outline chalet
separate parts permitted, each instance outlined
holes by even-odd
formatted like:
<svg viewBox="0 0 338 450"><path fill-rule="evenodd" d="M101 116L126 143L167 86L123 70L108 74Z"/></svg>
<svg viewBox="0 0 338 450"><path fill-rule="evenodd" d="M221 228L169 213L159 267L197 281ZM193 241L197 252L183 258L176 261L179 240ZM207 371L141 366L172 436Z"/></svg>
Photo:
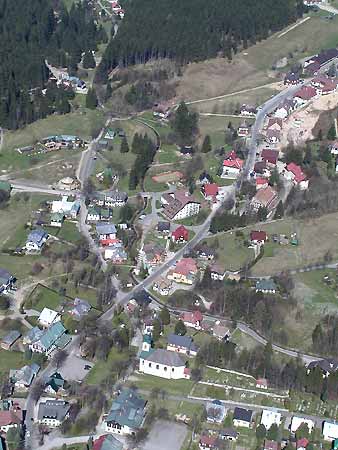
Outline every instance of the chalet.
<svg viewBox="0 0 338 450"><path fill-rule="evenodd" d="M204 184L202 187L201 191L205 199L212 202L216 202L217 200L217 196L219 192L219 188L217 184L213 183L209 183L211 184Z"/></svg>
<svg viewBox="0 0 338 450"><path fill-rule="evenodd" d="M38 423L45 425L51 428L59 427L65 419L66 420L69 416L70 404L67 402L59 400L47 400L44 402L40 401L38 409Z"/></svg>
<svg viewBox="0 0 338 450"><path fill-rule="evenodd" d="M297 73L290 72L286 74L284 78L284 85L296 85L300 83L302 81L299 74Z"/></svg>
<svg viewBox="0 0 338 450"><path fill-rule="evenodd" d="M193 328L199 330L202 328L203 314L199 311L197 310L193 312L185 312L180 315L180 320L182 320L186 327Z"/></svg>
<svg viewBox="0 0 338 450"><path fill-rule="evenodd" d="M266 162L267 166L272 166L272 167L276 165L278 160L279 155L279 151L278 150L268 149L263 149L261 153L261 157L262 161Z"/></svg>
<svg viewBox="0 0 338 450"><path fill-rule="evenodd" d="M196 356L198 351L198 347L194 344L193 339L189 336L182 336L171 333L168 337L167 340L167 350L172 351L183 354L189 356Z"/></svg>
<svg viewBox="0 0 338 450"><path fill-rule="evenodd" d="M247 105L244 104L240 109L240 115L250 117L255 117L257 113L257 108L253 106Z"/></svg>
<svg viewBox="0 0 338 450"><path fill-rule="evenodd" d="M32 231L28 235L25 246L26 251L31 252L31 251L36 252L37 252L41 251L43 246L47 240L49 236L48 235L44 230L40 229L36 229Z"/></svg>
<svg viewBox="0 0 338 450"><path fill-rule="evenodd" d="M268 187L264 189L260 189L256 194L251 200L251 206L253 210L253 211L257 212L261 207L267 208L269 212L273 210L277 205L278 201L278 195L276 191L272 188L269 185Z"/></svg>
<svg viewBox="0 0 338 450"><path fill-rule="evenodd" d="M21 334L20 332L16 330L12 330L1 339L1 348L8 350L16 343L21 336Z"/></svg>
<svg viewBox="0 0 338 450"><path fill-rule="evenodd" d="M237 407L234 409L233 420L233 425L237 427L239 427L250 428L252 423L253 413L253 411L242 408Z"/></svg>
<svg viewBox="0 0 338 450"><path fill-rule="evenodd" d="M179 190L172 193L163 194L161 198L161 202L164 208L162 213L170 220L179 220L187 218L198 214L201 206L200 203L196 201L194 197L190 195L188 191L183 190Z"/></svg>
<svg viewBox="0 0 338 450"><path fill-rule="evenodd" d="M223 440L236 441L238 438L239 433L235 430L232 428L225 428L220 431L219 432L219 439Z"/></svg>
<svg viewBox="0 0 338 450"><path fill-rule="evenodd" d="M281 133L279 130L269 129L266 132L266 139L269 143L274 144L276 144L280 142L281 138Z"/></svg>
<svg viewBox="0 0 338 450"><path fill-rule="evenodd" d="M64 391L65 381L61 374L57 372L54 372L48 379L46 382L45 386L45 390L48 394L57 395L64 394Z"/></svg>
<svg viewBox="0 0 338 450"><path fill-rule="evenodd" d="M218 448L218 438L216 434L208 435L210 434L202 434L199 441L199 448L202 450L217 450Z"/></svg>
<svg viewBox="0 0 338 450"><path fill-rule="evenodd" d="M292 433L296 433L296 432L300 426L304 423L307 424L308 428L311 434L314 427L314 423L313 420L306 418L301 417L293 416L291 421L290 430Z"/></svg>
<svg viewBox="0 0 338 450"><path fill-rule="evenodd" d="M193 258L183 258L179 261L178 261L175 267L169 270L167 277L170 280L177 283L181 283L191 285L195 282L196 276L198 272L197 265Z"/></svg>
<svg viewBox="0 0 338 450"><path fill-rule="evenodd" d="M265 439L264 441L264 445L263 450L279 450L280 447L278 442L271 440Z"/></svg>
<svg viewBox="0 0 338 450"><path fill-rule="evenodd" d="M315 88L311 86L302 86L294 95L294 102L295 100L297 106L301 106L313 99L317 96L317 92Z"/></svg>
<svg viewBox="0 0 338 450"><path fill-rule="evenodd" d="M250 129L246 122L242 122L244 123L241 123L237 130L237 133L238 137L248 137L250 133Z"/></svg>
<svg viewBox="0 0 338 450"><path fill-rule="evenodd" d="M210 268L210 276L212 280L217 281L223 281L225 277L226 273L224 267L218 264L213 264Z"/></svg>
<svg viewBox="0 0 338 450"><path fill-rule="evenodd" d="M263 389L265 389L265 391L268 387L268 380L265 378L258 378L256 381L256 388Z"/></svg>
<svg viewBox="0 0 338 450"><path fill-rule="evenodd" d="M44 331L39 328L40 327L35 326L26 333L23 338L23 343L24 345L28 345L37 340L44 334Z"/></svg>
<svg viewBox="0 0 338 450"><path fill-rule="evenodd" d="M278 411L270 410L263 410L260 423L264 426L266 430L269 430L273 424L275 424L279 427L281 425L282 419L282 415Z"/></svg>
<svg viewBox="0 0 338 450"><path fill-rule="evenodd" d="M20 369L11 369L9 373L9 378L10 382L14 385L14 389L19 390L27 390L31 385L34 379L40 370L40 366L35 363L31 363L33 364L24 366Z"/></svg>
<svg viewBox="0 0 338 450"><path fill-rule="evenodd" d="M79 298L75 298L68 311L70 315L74 318L78 320L82 318L84 316L88 314L91 309L91 305L85 300Z"/></svg>
<svg viewBox="0 0 338 450"><path fill-rule="evenodd" d="M274 112L274 117L281 119L285 119L290 116L290 114L294 111L295 107L295 103L293 99L287 99L289 100L285 100L282 104L278 106Z"/></svg>
<svg viewBox="0 0 338 450"><path fill-rule="evenodd" d="M123 244L120 240L116 239L111 241L111 243L106 246L105 247L104 254L104 258L107 260L111 261L115 264L121 264L128 260L128 255L125 249Z"/></svg>
<svg viewBox="0 0 338 450"><path fill-rule="evenodd" d="M209 184L213 183L213 180L211 176L205 171L201 173L201 174L198 178L196 182L196 184L201 185Z"/></svg>
<svg viewBox="0 0 338 450"><path fill-rule="evenodd" d="M62 196L61 200L52 201L51 208L51 212L54 213L62 214L64 216L68 218L75 219L77 216L79 212L80 208L80 204L78 200L69 200L68 196Z"/></svg>
<svg viewBox="0 0 338 450"><path fill-rule="evenodd" d="M198 258L210 261L214 259L215 255L215 251L208 246L204 244L205 245L201 244L203 245L199 246L196 250Z"/></svg>
<svg viewBox="0 0 338 450"><path fill-rule="evenodd" d="M185 361L176 352L163 349L152 349L150 340L145 336L142 347L142 352L140 353L139 368L139 372L168 379L190 379L190 371L186 369Z"/></svg>
<svg viewBox="0 0 338 450"><path fill-rule="evenodd" d="M229 328L222 324L221 322L217 321L213 327L212 332L213 336L219 340L222 341L227 341L230 335L230 333Z"/></svg>
<svg viewBox="0 0 338 450"><path fill-rule="evenodd" d="M153 243L145 244L140 252L139 257L145 270L146 270L150 273L160 264L164 261L166 254L166 250L161 246L157 244Z"/></svg>
<svg viewBox="0 0 338 450"><path fill-rule="evenodd" d="M257 161L254 166L254 170L255 174L258 174L265 177L265 178L269 178L271 175L271 173L267 166L266 161Z"/></svg>
<svg viewBox="0 0 338 450"><path fill-rule="evenodd" d="M61 228L64 221L64 215L61 213L52 213L50 219L50 226L52 227Z"/></svg>
<svg viewBox="0 0 338 450"><path fill-rule="evenodd" d="M227 410L222 402L218 400L213 400L215 401L210 401L206 403L207 422L221 424L224 420L225 419Z"/></svg>
<svg viewBox="0 0 338 450"><path fill-rule="evenodd" d="M87 222L99 222L101 217L101 210L99 207L95 206L92 206L88 208L87 217Z"/></svg>
<svg viewBox="0 0 338 450"><path fill-rule="evenodd" d="M125 205L128 199L128 196L126 192L119 191L117 190L113 190L115 191L111 191L103 193L97 193L95 197L91 200L95 203L100 206L111 207L121 207Z"/></svg>
<svg viewBox="0 0 338 450"><path fill-rule="evenodd" d="M307 447L310 442L307 438L303 437L299 439L297 439L296 444L296 446L297 450L306 450Z"/></svg>
<svg viewBox="0 0 338 450"><path fill-rule="evenodd" d="M260 279L262 280L258 280L256 283L255 289L256 293L260 292L264 294L275 294L277 290L277 287L273 280L274 279Z"/></svg>
<svg viewBox="0 0 338 450"><path fill-rule="evenodd" d="M189 231L182 225L172 232L172 238L173 242L182 242L180 243L187 242L189 239Z"/></svg>
<svg viewBox="0 0 338 450"><path fill-rule="evenodd" d="M66 330L60 320L52 325L33 341L29 344L29 348L30 348L32 352L43 353L48 356L56 349L64 348L69 342L71 338L65 335Z"/></svg>
<svg viewBox="0 0 338 450"><path fill-rule="evenodd" d="M2 268L0 268L0 294L2 293L6 293L11 290L16 281L16 279L11 273L6 270Z"/></svg>
<svg viewBox="0 0 338 450"><path fill-rule="evenodd" d="M337 156L338 154L338 140L336 141L335 141L329 145L329 149L332 155L333 155Z"/></svg>
<svg viewBox="0 0 338 450"><path fill-rule="evenodd" d="M244 162L242 159L238 158L235 152L236 151L232 151L223 162L223 168L221 176L223 178L237 178L242 169Z"/></svg>
<svg viewBox="0 0 338 450"><path fill-rule="evenodd" d="M326 420L323 423L323 427L322 432L324 440L328 441L332 441L336 439L338 439L338 423L334 421L330 421Z"/></svg>
<svg viewBox="0 0 338 450"><path fill-rule="evenodd" d="M319 72L320 68L329 63L337 58L338 58L338 49L334 48L332 48L323 51L315 56L311 57L304 62L304 71L310 75L315 75ZM307 0L308 2L312 0Z"/></svg>
<svg viewBox="0 0 338 450"><path fill-rule="evenodd" d="M325 95L335 92L337 89L337 81L326 76L322 75L321 75L312 79L311 84L316 90L318 94Z"/></svg>
<svg viewBox="0 0 338 450"><path fill-rule="evenodd" d="M61 317L59 313L53 310L46 307L45 307L40 314L38 318L38 321L42 327L47 328L51 326L53 324L61 320Z"/></svg>
<svg viewBox="0 0 338 450"><path fill-rule="evenodd" d="M264 244L268 239L267 233L264 231L251 231L250 234L250 240L251 244L257 245L258 244Z"/></svg>
<svg viewBox="0 0 338 450"><path fill-rule="evenodd" d="M189 145L182 145L184 146L180 146L179 150L181 154L182 155L186 156L190 156L194 154L195 151L193 147Z"/></svg>
<svg viewBox="0 0 338 450"><path fill-rule="evenodd" d="M156 104L153 109L153 115L162 119L167 119L170 115L172 106L170 103L166 102L158 104Z"/></svg>
<svg viewBox="0 0 338 450"><path fill-rule="evenodd" d="M294 185L299 187L301 190L305 190L308 188L309 182L309 181L306 176L303 172L300 166L292 162L286 166L286 171L284 174L285 177L293 182Z"/></svg>
<svg viewBox="0 0 338 450"><path fill-rule="evenodd" d="M111 244L115 242L116 240L116 228L114 224L108 223L101 223L96 225L96 232L99 241L102 246L106 246Z"/></svg>

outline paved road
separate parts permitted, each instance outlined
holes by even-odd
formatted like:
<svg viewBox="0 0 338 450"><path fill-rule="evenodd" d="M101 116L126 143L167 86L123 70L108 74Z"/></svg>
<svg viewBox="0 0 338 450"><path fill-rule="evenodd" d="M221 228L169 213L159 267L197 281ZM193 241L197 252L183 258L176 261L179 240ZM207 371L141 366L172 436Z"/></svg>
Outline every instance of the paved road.
<svg viewBox="0 0 338 450"><path fill-rule="evenodd" d="M69 194L78 195L79 191L75 190L71 191L60 189L54 189L49 185L37 182L30 180L10 180L13 189L18 191L27 192L32 192L49 194L54 195L65 195Z"/></svg>

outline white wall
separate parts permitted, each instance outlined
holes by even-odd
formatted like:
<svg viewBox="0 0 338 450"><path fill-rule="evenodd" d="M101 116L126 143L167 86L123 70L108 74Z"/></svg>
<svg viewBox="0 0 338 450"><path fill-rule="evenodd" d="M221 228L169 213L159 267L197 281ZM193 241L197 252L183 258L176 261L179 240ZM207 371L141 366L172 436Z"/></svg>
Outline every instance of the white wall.
<svg viewBox="0 0 338 450"><path fill-rule="evenodd" d="M165 366L165 365L152 362L140 358L139 368L140 372L147 374L164 378L169 379L184 379L184 372L185 366L175 367Z"/></svg>

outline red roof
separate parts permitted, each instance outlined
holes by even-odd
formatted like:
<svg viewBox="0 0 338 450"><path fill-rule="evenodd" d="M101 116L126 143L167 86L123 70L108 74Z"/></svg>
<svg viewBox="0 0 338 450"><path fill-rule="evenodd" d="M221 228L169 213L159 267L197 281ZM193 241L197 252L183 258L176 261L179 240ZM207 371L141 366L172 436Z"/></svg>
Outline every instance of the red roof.
<svg viewBox="0 0 338 450"><path fill-rule="evenodd" d="M294 180L298 183L299 183L307 179L306 175L303 172L300 166L292 162L287 165L287 170L292 173L294 174Z"/></svg>
<svg viewBox="0 0 338 450"><path fill-rule="evenodd" d="M260 378L256 380L256 385L261 386L268 386L268 382L267 379L263 378Z"/></svg>
<svg viewBox="0 0 338 450"><path fill-rule="evenodd" d="M218 193L218 189L219 191L218 185L214 183L210 183L212 184L205 184L204 187L204 193L206 197L213 196L211 197L215 197Z"/></svg>
<svg viewBox="0 0 338 450"><path fill-rule="evenodd" d="M294 96L294 97L298 97L304 100L309 100L311 99L317 95L317 93L316 89L311 86L303 86L302 88L298 90Z"/></svg>
<svg viewBox="0 0 338 450"><path fill-rule="evenodd" d="M267 233L264 231L251 231L250 236L250 240L253 241L260 241L265 242L267 239Z"/></svg>
<svg viewBox="0 0 338 450"><path fill-rule="evenodd" d="M309 443L309 441L306 437L302 438L298 440L297 441L297 449L300 448L306 448Z"/></svg>
<svg viewBox="0 0 338 450"><path fill-rule="evenodd" d="M278 150L267 149L263 149L261 154L262 160L270 163L275 165L277 163L279 152Z"/></svg>
<svg viewBox="0 0 338 450"><path fill-rule="evenodd" d="M258 177L256 179L256 185L266 185L268 184L268 180L266 178Z"/></svg>
<svg viewBox="0 0 338 450"><path fill-rule="evenodd" d="M176 265L176 267L171 270L175 273L183 275L187 275L190 273L196 273L197 271L197 265L194 259L192 258L182 258Z"/></svg>
<svg viewBox="0 0 338 450"><path fill-rule="evenodd" d="M185 312L181 314L180 319L186 322L190 323L195 324L202 321L203 320L203 316L201 312L197 310L198 311L190 312Z"/></svg>
<svg viewBox="0 0 338 450"><path fill-rule="evenodd" d="M106 246L115 244L121 241L118 240L120 239L116 239L117 238L113 239L102 239L99 241L102 246Z"/></svg>
<svg viewBox="0 0 338 450"><path fill-rule="evenodd" d="M206 435L202 435L200 439L200 444L204 445L205 446L214 446L216 442L217 438L217 436L216 435L212 436Z"/></svg>
<svg viewBox="0 0 338 450"><path fill-rule="evenodd" d="M190 375L191 373L191 369L186 367L184 369L184 374L186 375Z"/></svg>
<svg viewBox="0 0 338 450"><path fill-rule="evenodd" d="M172 236L174 239L175 240L183 239L187 241L189 237L189 231L182 225L172 232Z"/></svg>
<svg viewBox="0 0 338 450"><path fill-rule="evenodd" d="M21 422L21 418L14 412L10 410L6 411L0 411L0 426L6 426L14 424L18 424L18 426Z"/></svg>
<svg viewBox="0 0 338 450"><path fill-rule="evenodd" d="M238 158L234 159L236 160L230 160L228 159L224 160L223 165L223 166L232 168L236 168L240 170L242 168L244 161Z"/></svg>
<svg viewBox="0 0 338 450"><path fill-rule="evenodd" d="M272 117L274 118L270 118L268 122L267 128L269 128L275 125L276 123L281 130L283 126L283 122L281 118L280 118Z"/></svg>

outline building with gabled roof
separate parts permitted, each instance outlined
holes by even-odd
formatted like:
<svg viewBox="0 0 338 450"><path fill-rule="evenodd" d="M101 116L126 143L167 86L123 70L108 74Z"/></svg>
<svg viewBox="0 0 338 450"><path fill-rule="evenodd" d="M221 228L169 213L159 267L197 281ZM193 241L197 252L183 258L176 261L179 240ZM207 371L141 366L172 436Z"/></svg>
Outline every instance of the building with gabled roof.
<svg viewBox="0 0 338 450"><path fill-rule="evenodd" d="M169 333L167 340L167 350L172 351L190 356L197 356L198 348L191 337L186 335L182 336L173 333Z"/></svg>
<svg viewBox="0 0 338 450"><path fill-rule="evenodd" d="M123 450L124 447L122 442L118 440L115 436L111 435L103 435L96 439L93 443L93 445L92 450Z"/></svg>
<svg viewBox="0 0 338 450"><path fill-rule="evenodd" d="M177 283L187 284L191 285L195 282L198 271L196 261L192 258L182 258L176 265L174 268L170 269L167 275L167 278Z"/></svg>
<svg viewBox="0 0 338 450"><path fill-rule="evenodd" d="M186 326L190 328L201 329L202 321L203 321L203 317L202 313L198 310L191 312L183 312L180 316L180 320L182 320L185 325Z"/></svg>
<svg viewBox="0 0 338 450"><path fill-rule="evenodd" d="M190 195L188 191L184 190L178 190L171 193L167 193L163 194L161 198L161 202L163 206L163 213L168 219L173 220L180 220L198 214L201 206L194 196Z"/></svg>
<svg viewBox="0 0 338 450"><path fill-rule="evenodd" d="M43 334L34 341L29 344L29 348L34 352L47 354L45 355L49 356L56 348L63 348L68 343L71 338L69 336L65 336L66 330L63 325L61 321L60 321L53 324L47 329L43 333Z"/></svg>
<svg viewBox="0 0 338 450"><path fill-rule="evenodd" d="M22 410L18 411L11 409L9 410L1 410L0 413L0 430L5 433L7 433L10 428L18 428L22 423Z"/></svg>
<svg viewBox="0 0 338 450"><path fill-rule="evenodd" d="M0 293L5 293L6 291L11 289L14 284L16 280L16 278L9 272L6 269L0 268Z"/></svg>
<svg viewBox="0 0 338 450"><path fill-rule="evenodd" d="M64 420L66 420L69 415L70 405L68 402L60 400L47 400L44 402L40 402L38 410L38 423L46 425L51 428L57 427L61 425Z"/></svg>
<svg viewBox="0 0 338 450"><path fill-rule="evenodd" d="M31 231L28 236L26 241L25 248L28 252L31 251L37 252L40 251L47 240L49 236L44 230L40 229L36 229L32 231Z"/></svg>
<svg viewBox="0 0 338 450"><path fill-rule="evenodd" d="M38 318L38 322L44 327L46 328L50 327L53 323L55 323L61 320L61 314L49 308L45 307L40 314Z"/></svg>
<svg viewBox="0 0 338 450"><path fill-rule="evenodd" d="M223 162L223 168L221 176L223 178L237 178L237 177L240 173L243 167L244 163L244 161L238 157L235 151L231 151L227 156L227 157Z"/></svg>
<svg viewBox="0 0 338 450"><path fill-rule="evenodd" d="M14 384L14 388L20 390L25 390L29 388L29 387L40 370L40 366L35 363L30 364L32 365L26 365L19 369L10 369L9 376L10 382Z"/></svg>
<svg viewBox="0 0 338 450"><path fill-rule="evenodd" d="M288 179L292 180L293 184L297 186L302 190L306 190L308 188L309 182L306 175L305 175L300 166L292 162L286 166L286 173L284 174Z"/></svg>
<svg viewBox="0 0 338 450"><path fill-rule="evenodd" d="M252 208L254 212L256 212L262 207L267 208L268 212L272 211L277 205L278 201L278 195L277 193L272 187L268 186L268 187L264 189L260 189L256 194L251 200L251 208Z"/></svg>
<svg viewBox="0 0 338 450"><path fill-rule="evenodd" d="M125 435L129 435L133 434L142 427L145 418L147 401L137 394L136 390L125 388L120 393L115 400L113 400L110 411L104 418L104 427L107 432Z"/></svg>

